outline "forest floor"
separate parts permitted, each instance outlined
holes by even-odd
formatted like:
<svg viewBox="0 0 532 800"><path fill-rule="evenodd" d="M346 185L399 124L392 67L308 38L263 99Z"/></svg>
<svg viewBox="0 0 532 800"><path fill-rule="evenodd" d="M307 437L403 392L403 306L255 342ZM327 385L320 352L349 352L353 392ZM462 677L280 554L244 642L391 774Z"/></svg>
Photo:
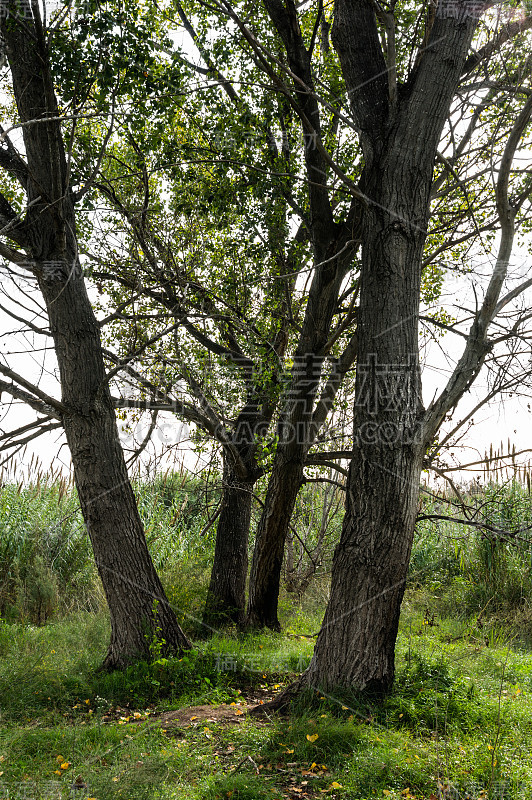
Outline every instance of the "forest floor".
<svg viewBox="0 0 532 800"><path fill-rule="evenodd" d="M532 660L529 646L531 622L523 617L523 637L501 620L440 616L437 602L422 591L411 591L405 600L397 651L397 680L393 693L381 704L355 696L324 696L317 691L301 698L287 715L249 716L249 709L272 698L307 665L313 646L316 618L294 609L283 634L227 635L198 643L195 651L181 659L156 658L129 668L125 673L100 674L95 669L103 658L108 631L104 616L80 613L39 627L0 624L0 798L91 798L107 800L273 800L316 798L403 800L522 800L532 797Z"/></svg>

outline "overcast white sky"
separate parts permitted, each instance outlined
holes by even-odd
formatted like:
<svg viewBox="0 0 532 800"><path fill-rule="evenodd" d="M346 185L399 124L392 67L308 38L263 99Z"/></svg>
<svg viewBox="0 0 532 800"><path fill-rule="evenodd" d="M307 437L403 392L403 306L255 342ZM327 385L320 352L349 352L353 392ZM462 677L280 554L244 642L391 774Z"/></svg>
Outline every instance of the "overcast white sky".
<svg viewBox="0 0 532 800"><path fill-rule="evenodd" d="M516 393L512 398L499 399L481 409L474 417L475 425L469 429L459 448L453 448L456 463L470 462L483 457L492 443L497 450L502 442L506 451L508 439L520 450L532 447L532 433L531 416L527 405L529 398ZM32 351L32 347L37 343L41 348L46 342L43 337L9 335L17 325L0 308L0 350L3 355L15 350L15 354L4 360L15 370L50 394L60 397L59 388L55 375L56 366L53 352ZM445 384L463 348L464 338L446 333L438 342L431 342L423 352L422 360L424 401L426 405ZM62 435L56 431L31 443L26 449L21 466L29 464L33 453L38 457L45 468L53 464L68 472L70 468L70 457ZM179 448L188 468L196 470L200 465L188 446L188 429L172 416L167 414L160 428L155 432L154 440L160 452L165 443L183 442ZM474 302L473 284L479 294L481 290L477 276L449 276L444 286L445 304L472 307ZM23 404L10 403L4 393L0 421L0 429L5 430L24 424L35 417ZM451 425L463 417L484 396L487 385L487 374L485 370L479 377L474 389L464 399L455 413ZM527 274L532 274L530 255L521 250L514 257L513 270L515 277L513 283ZM0 299L0 304L5 306L8 301L4 294L29 306L26 298L15 290L14 285L3 275L1 285L4 295ZM468 475L460 473L459 478L474 477L483 471L474 467ZM532 306L532 297L530 292L525 301L528 307ZM28 316L35 324L39 323L38 316ZM126 446L130 443L126 434L122 434Z"/></svg>
<svg viewBox="0 0 532 800"><path fill-rule="evenodd" d="M532 433L531 416L527 407L528 397L514 397L499 399L473 416L475 423L461 443L463 448L454 450L456 460L463 463L483 456L491 443L498 449L502 441L505 449L508 438L520 450L532 448ZM52 353L32 352L33 337L24 339L8 335L17 325L0 309L0 354L20 351L4 360L13 369L51 394L59 398L59 389L55 375L55 359ZM447 334L436 343L431 343L423 353L423 384L424 400L427 404L445 384L459 356L464 343L464 338ZM28 445L23 458L24 465L28 465L34 453L46 469L50 464L61 465L64 471L70 470L70 458L62 435L54 432ZM449 275L444 286L445 305L474 308L474 288L481 297L486 282L484 278ZM187 429L171 416L167 416L154 438L160 450L163 443L174 443L182 439L181 451L189 468L197 468L197 459L191 453L187 444ZM20 404L12 404L4 394L0 417L0 428L4 431L24 424L35 416ZM510 271L512 277L508 287L532 274L531 253L516 249ZM479 376L474 389L465 397L453 417L452 425L480 400L486 390L487 371ZM28 307L28 302L17 290L4 273L0 271L0 305L6 305L15 300ZM180 30L175 37L176 43L186 48L189 58L195 58L198 54ZM532 295L529 291L524 301L527 307L532 307ZM19 309L19 313L39 324L38 317L29 316ZM473 468L470 474L461 477L473 477L482 472ZM493 250L492 263L497 253ZM0 453L0 462L6 457ZM524 157L532 160L527 152ZM486 271L492 265L486 263ZM42 336L38 341L42 348Z"/></svg>

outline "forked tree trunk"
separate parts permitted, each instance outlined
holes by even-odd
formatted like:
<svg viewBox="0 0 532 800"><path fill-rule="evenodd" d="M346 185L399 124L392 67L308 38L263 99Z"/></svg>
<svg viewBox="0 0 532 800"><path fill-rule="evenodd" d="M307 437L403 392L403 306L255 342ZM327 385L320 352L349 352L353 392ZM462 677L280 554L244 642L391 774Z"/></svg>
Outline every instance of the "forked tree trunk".
<svg viewBox="0 0 532 800"><path fill-rule="evenodd" d="M248 563L248 549L253 497L254 480L245 481L237 477L229 465L224 465L224 481L222 497L222 507L217 527L215 551L210 581L203 618L203 624L214 632L221 626L241 623L245 612L245 593Z"/></svg>
<svg viewBox="0 0 532 800"><path fill-rule="evenodd" d="M156 639L163 652L190 647L166 598L149 553L121 448L101 350L99 327L88 298L78 257L74 204L51 74L45 37L36 7L19 0L13 0L0 21L12 75L14 92L21 122L28 167L25 183L28 207L23 225L13 225L13 237L26 251L45 301L59 368L62 396L61 417L71 454L78 497L109 607L111 622L111 639L104 665L109 668L121 667L149 653L151 643Z"/></svg>
<svg viewBox="0 0 532 800"><path fill-rule="evenodd" d="M363 238L358 325L359 346L354 417L354 456L350 465L346 511L341 538L334 557L330 600L306 679L311 686L328 690L345 687L382 693L389 691L394 678L394 655L400 610L410 556L418 498L422 457L426 446L418 364L418 322L422 257L427 225L432 172L441 133L476 24L469 16L459 19L436 17L431 34L431 41L400 101L386 113L388 87L384 85L380 108L371 96L372 81L360 82L360 64L376 71L374 82L381 79L379 58L371 64L369 40L377 53L380 49L373 10L363 4L353 6L343 0L336 0L334 42L339 53L354 114L363 133L367 159L364 187L368 200ZM353 42L365 42L365 51L358 53Z"/></svg>

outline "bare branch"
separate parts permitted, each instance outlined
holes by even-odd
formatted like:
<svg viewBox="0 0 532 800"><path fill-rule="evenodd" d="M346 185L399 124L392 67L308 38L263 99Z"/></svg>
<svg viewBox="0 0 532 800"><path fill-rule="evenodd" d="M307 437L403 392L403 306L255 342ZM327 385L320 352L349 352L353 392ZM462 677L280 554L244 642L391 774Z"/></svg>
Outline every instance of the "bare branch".
<svg viewBox="0 0 532 800"><path fill-rule="evenodd" d="M431 441L443 419L450 409L454 407L477 376L492 345L487 338L487 332L497 310L498 299L507 273L515 232L515 210L508 200L508 184L513 157L532 114L532 95L526 101L513 127L507 142L501 162L495 191L497 209L501 226L501 237L497 260L482 304L474 319L464 351L452 375L442 393L428 408L423 421L424 431L424 438L427 444Z"/></svg>
<svg viewBox="0 0 532 800"><path fill-rule="evenodd" d="M48 407L45 412L56 418L61 418L68 410L61 402L50 396L15 372L7 367L0 365L0 373L14 381L21 387L31 393L34 397L39 399ZM14 390L19 388L13 384L10 385L1 382L0 388L14 395ZM41 404L37 410L43 410ZM9 386L14 386L11 392ZM21 397L18 399L26 399Z"/></svg>
<svg viewBox="0 0 532 800"><path fill-rule="evenodd" d="M501 48L501 46L509 40L528 30L532 27L532 15L522 20L512 22L505 26L501 32L494 39L483 46L480 50L473 54L466 60L462 73L465 75L469 73L482 62L489 60L493 53Z"/></svg>
<svg viewBox="0 0 532 800"><path fill-rule="evenodd" d="M56 408L40 400L38 400L31 394L12 383L11 384L0 380L0 393L5 392L9 394L13 397L24 402L37 412L57 419L61 419L61 415L57 412Z"/></svg>

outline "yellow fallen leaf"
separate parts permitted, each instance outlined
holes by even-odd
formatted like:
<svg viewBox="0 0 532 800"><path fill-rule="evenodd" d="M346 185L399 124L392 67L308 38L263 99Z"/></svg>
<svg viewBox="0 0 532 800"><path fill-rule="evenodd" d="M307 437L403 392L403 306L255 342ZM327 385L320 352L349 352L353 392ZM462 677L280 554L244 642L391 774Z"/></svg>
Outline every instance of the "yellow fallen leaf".
<svg viewBox="0 0 532 800"><path fill-rule="evenodd" d="M294 753L294 749L288 749L284 751L286 754L292 754Z"/></svg>
<svg viewBox="0 0 532 800"><path fill-rule="evenodd" d="M61 775L62 774L60 770L54 770L54 774L59 775Z"/></svg>
<svg viewBox="0 0 532 800"><path fill-rule="evenodd" d="M238 709L236 711L235 709L235 714L238 715L243 715L244 712L242 710Z"/></svg>
<svg viewBox="0 0 532 800"><path fill-rule="evenodd" d="M60 767L62 770L66 770L70 766L70 762L64 761L66 762L61 763Z"/></svg>
<svg viewBox="0 0 532 800"><path fill-rule="evenodd" d="M195 716L193 716L189 719L192 721L197 719L199 717Z"/></svg>
<svg viewBox="0 0 532 800"><path fill-rule="evenodd" d="M113 782L117 782L119 780L118 777L113 777L112 780Z"/></svg>
<svg viewBox="0 0 532 800"><path fill-rule="evenodd" d="M56 758L57 761L59 762L63 762L65 760L63 756L62 755L58 755Z"/></svg>
<svg viewBox="0 0 532 800"><path fill-rule="evenodd" d="M319 737L320 736L316 733L317 734L307 734L306 736L307 740L311 742L312 743L316 741Z"/></svg>
<svg viewBox="0 0 532 800"><path fill-rule="evenodd" d="M343 788L341 784L335 781L333 781L330 788L338 789L339 788Z"/></svg>
<svg viewBox="0 0 532 800"><path fill-rule="evenodd" d="M348 707L344 705L341 706L342 710L348 710Z"/></svg>

